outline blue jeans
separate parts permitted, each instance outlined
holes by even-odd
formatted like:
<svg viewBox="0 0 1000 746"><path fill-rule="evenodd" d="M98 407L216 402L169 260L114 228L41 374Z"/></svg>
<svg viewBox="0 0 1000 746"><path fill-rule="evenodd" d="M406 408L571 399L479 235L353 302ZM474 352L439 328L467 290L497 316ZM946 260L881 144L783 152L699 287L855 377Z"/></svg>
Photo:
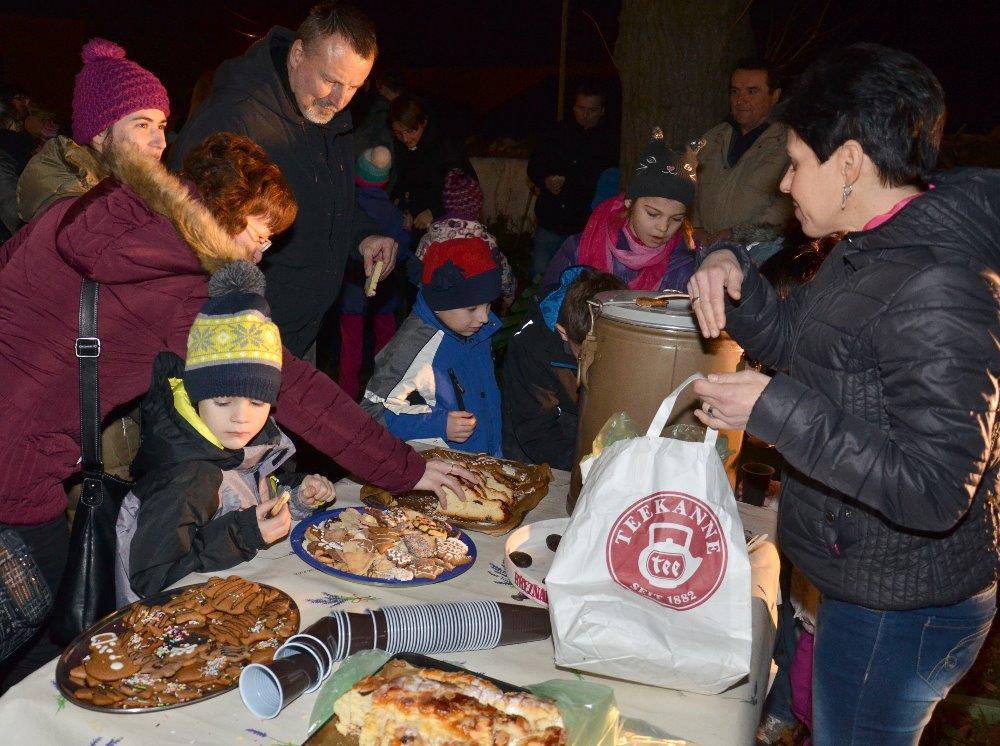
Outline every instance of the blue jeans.
<svg viewBox="0 0 1000 746"><path fill-rule="evenodd" d="M955 605L900 611L879 611L825 598L820 608L815 639L813 685L813 743L817 746L876 745L880 746L916 745L937 704L971 667L984 642L996 610L996 586Z"/></svg>
<svg viewBox="0 0 1000 746"><path fill-rule="evenodd" d="M533 256L532 279L542 276L550 261L568 236L559 234L539 226L534 233L533 242Z"/></svg>

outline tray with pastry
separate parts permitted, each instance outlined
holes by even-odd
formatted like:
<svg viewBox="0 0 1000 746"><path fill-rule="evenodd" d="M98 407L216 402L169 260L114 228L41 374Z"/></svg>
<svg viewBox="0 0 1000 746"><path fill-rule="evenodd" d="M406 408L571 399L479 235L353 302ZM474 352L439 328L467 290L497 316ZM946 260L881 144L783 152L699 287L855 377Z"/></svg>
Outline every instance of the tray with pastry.
<svg viewBox="0 0 1000 746"><path fill-rule="evenodd" d="M522 688L473 673L461 667L414 653L400 653L372 675L362 678L336 700L333 706L333 716L306 741L307 746L379 746L410 743L437 746L448 744L518 744L534 746L558 746L568 743L563 719L555 702L535 695Z"/></svg>
<svg viewBox="0 0 1000 746"><path fill-rule="evenodd" d="M477 554L474 543L467 535L446 522L407 508L378 509L367 507L359 509L351 507L335 509L311 516L301 521L292 532L290 540L293 551L306 563L324 572L350 581L378 585L423 585L447 581L465 572L472 566Z"/></svg>
<svg viewBox="0 0 1000 746"><path fill-rule="evenodd" d="M299 629L299 610L292 598L279 589L235 576L231 576L158 593L111 613L75 639L61 654L56 670L56 682L64 697L74 704L92 710L131 713L156 711L190 704L236 688L243 667L250 662L270 662L276 649Z"/></svg>
<svg viewBox="0 0 1000 746"><path fill-rule="evenodd" d="M547 493L553 473L548 465L530 465L482 454L473 454L441 448L433 448L422 453L426 459L441 458L455 463L478 475L482 484L463 483L464 500L445 487L446 499L443 504L433 492L415 491L394 495L368 484L361 488L361 500L367 505L380 508L403 507L446 520L457 527L494 535L504 535L518 527L526 514L538 504Z"/></svg>

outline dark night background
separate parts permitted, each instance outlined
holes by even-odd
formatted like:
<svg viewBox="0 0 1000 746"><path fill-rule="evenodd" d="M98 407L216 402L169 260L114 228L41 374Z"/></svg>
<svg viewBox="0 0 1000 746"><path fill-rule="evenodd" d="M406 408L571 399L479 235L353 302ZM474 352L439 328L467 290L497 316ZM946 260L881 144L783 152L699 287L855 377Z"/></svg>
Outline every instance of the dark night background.
<svg viewBox="0 0 1000 746"><path fill-rule="evenodd" d="M79 46L85 39L99 34L122 44L133 58L157 74L169 88L177 124L186 116L192 88L201 73L243 50L274 23L295 27L312 3L307 0L203 0L199 2L88 0L82 2L5 0L0 5L0 47L6 79L33 91L39 104L54 110L67 124L72 78L80 67ZM408 2L356 0L376 21L383 59L415 71L410 80L454 111L462 129L488 135L529 135L555 116L555 66L558 60L561 0L487 0ZM1000 60L997 35L1000 3L960 0L949 2L878 0L752 0L747 4L759 50L763 52L784 34L787 58L810 37L812 41L793 59L782 59L785 74L793 74L825 48L868 39L909 50L929 65L940 78L949 97L949 131L988 132L1000 122L1000 99L992 82ZM572 73L616 79L608 48L614 49L620 3L614 0L571 0L568 58ZM484 78L460 77L461 68L495 68Z"/></svg>

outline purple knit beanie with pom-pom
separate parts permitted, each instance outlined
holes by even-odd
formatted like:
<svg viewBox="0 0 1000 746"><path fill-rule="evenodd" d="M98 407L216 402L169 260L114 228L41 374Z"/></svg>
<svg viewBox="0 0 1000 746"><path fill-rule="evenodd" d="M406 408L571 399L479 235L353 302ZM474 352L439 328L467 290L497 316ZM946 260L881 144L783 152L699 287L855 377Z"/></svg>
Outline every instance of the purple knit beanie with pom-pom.
<svg viewBox="0 0 1000 746"><path fill-rule="evenodd" d="M78 143L88 145L92 138L127 115L142 109L156 109L169 116L169 99L166 90L157 77L139 65L127 59L125 50L113 42L95 37L85 44L81 53L84 63L82 70L76 75L73 99L72 128L73 139Z"/></svg>

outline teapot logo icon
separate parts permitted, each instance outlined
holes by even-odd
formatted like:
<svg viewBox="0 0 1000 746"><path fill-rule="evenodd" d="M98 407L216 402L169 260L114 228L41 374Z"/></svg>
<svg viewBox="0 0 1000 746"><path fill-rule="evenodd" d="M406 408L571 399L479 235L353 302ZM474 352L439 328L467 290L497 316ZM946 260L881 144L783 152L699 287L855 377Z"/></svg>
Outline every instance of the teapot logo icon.
<svg viewBox="0 0 1000 746"><path fill-rule="evenodd" d="M672 491L660 491L641 497L624 509L613 523L606 539L604 560L611 579L621 587L649 601L677 611L685 611L696 607L712 598L725 579L728 562L728 528L724 528L715 507L706 500L687 493Z"/></svg>
<svg viewBox="0 0 1000 746"><path fill-rule="evenodd" d="M638 569L642 576L652 585L659 588L674 589L687 582L697 571L702 562L702 558L693 556L691 552L692 529L687 526L674 523L656 523L649 526L649 544L640 554L638 560ZM674 539L680 537L683 543L679 544Z"/></svg>

